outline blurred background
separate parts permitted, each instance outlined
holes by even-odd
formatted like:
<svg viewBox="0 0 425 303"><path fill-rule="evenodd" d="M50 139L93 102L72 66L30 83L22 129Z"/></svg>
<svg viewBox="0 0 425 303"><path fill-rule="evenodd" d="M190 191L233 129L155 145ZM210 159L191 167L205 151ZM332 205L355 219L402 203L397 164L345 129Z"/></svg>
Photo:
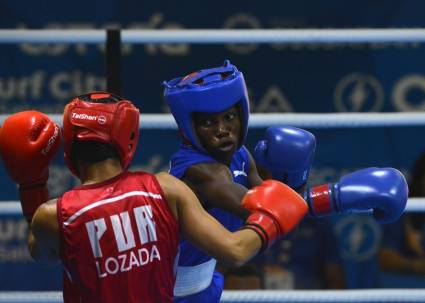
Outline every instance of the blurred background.
<svg viewBox="0 0 425 303"><path fill-rule="evenodd" d="M198 69L219 66L227 58L244 73L249 91L252 112L305 113L358 112L410 112L425 111L425 46L421 43L390 43L386 44L305 44L301 45L267 44L198 45L194 44L122 44L122 95L131 100L145 113L164 113L168 110L162 96L162 81L187 74ZM0 0L0 29L100 29L111 28L134 29L228 29L333 28L400 28L425 27L425 2L417 0L297 1L233 1L229 2L169 1L76 1L32 1ZM249 288L290 289L425 287L425 234L424 213L407 215L392 225L380 225L367 215L350 215L321 219L307 219L288 237L275 244L274 248L241 269L225 269L227 289ZM0 44L0 114L8 114L31 108L53 114L61 114L64 106L72 97L89 91L106 89L105 45L69 44ZM357 169L371 166L399 168L414 186L411 195L424 196L425 183L421 174L425 169L421 156L425 149L424 126L411 127L390 127L325 129L309 129L317 138L317 152L309 184L314 185L338 180L340 176ZM27 223L19 214L0 213L0 290L61 290L61 266L36 264L30 260L26 246ZM131 168L155 172L167 170L169 157L176 151L180 140L177 130L144 130L142 114L142 128L138 151ZM51 166L49 184L51 196L56 197L77 183L64 164L61 152ZM0 201L17 201L16 187L7 176L0 162ZM262 136L265 129L250 129L246 146L251 150Z"/></svg>

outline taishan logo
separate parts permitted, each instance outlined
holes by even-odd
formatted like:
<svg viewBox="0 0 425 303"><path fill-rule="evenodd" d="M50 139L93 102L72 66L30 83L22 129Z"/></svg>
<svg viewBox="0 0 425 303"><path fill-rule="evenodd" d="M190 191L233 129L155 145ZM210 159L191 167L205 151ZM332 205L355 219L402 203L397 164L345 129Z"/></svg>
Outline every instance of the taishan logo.
<svg viewBox="0 0 425 303"><path fill-rule="evenodd" d="M59 135L59 128L56 124L55 127L55 129L53 134L49 139L47 144L45 148L43 148L41 152L43 155L47 155L47 154L50 150L57 139L58 139Z"/></svg>
<svg viewBox="0 0 425 303"><path fill-rule="evenodd" d="M96 121L98 118L98 116L94 116L86 114L84 114L72 113L72 118L77 119L85 120L89 120Z"/></svg>
<svg viewBox="0 0 425 303"><path fill-rule="evenodd" d="M82 113L81 114L77 113L72 113L72 118L75 119L83 120L96 121L100 124L105 124L107 120L106 116L102 115L99 116L95 115L90 115Z"/></svg>
<svg viewBox="0 0 425 303"><path fill-rule="evenodd" d="M105 124L106 122L106 117L102 115L98 117L98 120L99 124Z"/></svg>

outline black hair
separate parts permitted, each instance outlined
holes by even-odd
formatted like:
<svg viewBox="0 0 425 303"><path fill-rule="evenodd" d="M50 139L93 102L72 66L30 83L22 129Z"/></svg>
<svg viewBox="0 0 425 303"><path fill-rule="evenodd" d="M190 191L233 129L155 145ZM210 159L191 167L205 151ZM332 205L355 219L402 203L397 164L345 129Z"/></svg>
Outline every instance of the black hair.
<svg viewBox="0 0 425 303"><path fill-rule="evenodd" d="M120 159L117 149L113 145L99 142L95 141L79 141L77 140L73 142L71 149L71 160L76 168L77 159L84 164L94 164L103 161L107 159Z"/></svg>
<svg viewBox="0 0 425 303"><path fill-rule="evenodd" d="M77 163L77 159L84 164L94 164L103 161L107 159L116 159L120 160L119 154L117 148L111 144L94 141L84 141L74 140L71 147L70 157L73 164L78 169ZM116 103L124 99L117 95L111 93L105 92L93 92L76 97L80 100L86 102L107 104L110 103ZM92 95L98 95L103 94L102 98L92 98Z"/></svg>

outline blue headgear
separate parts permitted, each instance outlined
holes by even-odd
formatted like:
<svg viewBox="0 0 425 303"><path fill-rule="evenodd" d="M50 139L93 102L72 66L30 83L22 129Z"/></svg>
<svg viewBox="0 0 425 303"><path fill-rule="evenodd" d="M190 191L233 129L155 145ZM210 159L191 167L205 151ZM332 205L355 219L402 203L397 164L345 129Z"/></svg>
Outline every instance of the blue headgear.
<svg viewBox="0 0 425 303"><path fill-rule="evenodd" d="M196 72L184 77L179 77L172 80L162 82L165 88L164 93L165 99L183 135L189 142L200 150L204 150L197 137L193 127L192 114L196 112L216 113L221 112L239 103L242 111L242 135L241 146L245 141L248 129L249 109L249 104L246 85L242 73L238 71L227 59L221 67L207 69Z"/></svg>

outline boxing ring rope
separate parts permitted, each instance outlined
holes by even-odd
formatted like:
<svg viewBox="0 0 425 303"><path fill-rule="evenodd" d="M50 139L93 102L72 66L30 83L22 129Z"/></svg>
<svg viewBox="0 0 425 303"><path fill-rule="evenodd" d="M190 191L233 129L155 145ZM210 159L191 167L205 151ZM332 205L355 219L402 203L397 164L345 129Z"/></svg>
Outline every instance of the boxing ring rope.
<svg viewBox="0 0 425 303"><path fill-rule="evenodd" d="M250 29L232 30L226 29L186 30L149 30L127 29L121 30L121 42L133 44L174 44L179 43L202 44L251 43L318 44L356 44L363 43L368 44L391 43L425 43L425 29L419 28L408 28L364 29L272 29L254 30ZM267 291L224 291L221 302L233 303L240 302L404 302L425 302L425 289L363 289L359 290L330 291L324 290L317 291L309 290ZM252 114L250 118L250 128L258 128L284 124L305 128L343 128L417 126L425 125L425 113L411 112L401 113L353 113L295 114L291 113L277 114ZM72 44L76 43L93 44L106 43L107 34L105 30L85 30L59 29L39 30L17 29L1 29L0 34L0 44L16 44L23 43L46 44ZM62 292L0 292L0 303L43 302L62 302ZM176 125L171 115L167 114L142 114L140 127L146 129L175 129ZM409 198L405 212L425 211L425 198ZM12 214L21 214L21 209L19 203L15 201L0 202L0 212ZM59 124L62 124L62 115L53 114L49 116ZM7 115L0 115L0 125L6 120Z"/></svg>
<svg viewBox="0 0 425 303"><path fill-rule="evenodd" d="M351 128L374 127L422 126L425 125L425 112L399 112L395 113L303 113L255 113L250 115L249 128L261 128L283 124L303 128ZM142 114L140 117L140 127L144 129L176 129L177 126L171 114ZM63 117L59 114L49 114L49 117L61 126ZM8 115L6 114L0 114L0 124L3 124Z"/></svg>
<svg viewBox="0 0 425 303"><path fill-rule="evenodd" d="M0 201L0 214L15 215L21 215L22 213L21 207L19 202L17 201ZM425 212L425 198L409 198L406 207L405 212Z"/></svg>
<svg viewBox="0 0 425 303"><path fill-rule="evenodd" d="M221 302L276 302L294 303L299 302L369 302L367 303L376 302L425 302L425 290L413 289L364 289L360 290L346 290L342 291L334 290L322 290L318 291L310 290L273 291L226 291L223 293Z"/></svg>
<svg viewBox="0 0 425 303"><path fill-rule="evenodd" d="M425 302L425 290L421 289L363 289L361 290L346 290L342 291L334 290L322 290L318 291L310 290L266 291L224 291L220 302L230 303L245 302L249 303L260 302L283 302L287 303L312 302L325 302L329 303L344 302L383 302L387 303L394 302L401 302L405 303L414 302ZM62 292L2 292L0 295L0 303L22 303L26 302L37 303L62 303Z"/></svg>
<svg viewBox="0 0 425 303"><path fill-rule="evenodd" d="M364 28L360 29L188 29L182 30L178 29L170 30L128 29L121 30L121 43L143 44L147 43L152 44L176 43L207 44L246 43L274 43L297 44L338 44L343 43L351 44L366 43L370 44L387 43L425 42L425 29L419 28L395 28L381 29ZM68 29L2 29L0 33L0 43L34 43L38 44L55 43L78 43L93 44L104 43L106 39L106 30L80 29L76 30Z"/></svg>

